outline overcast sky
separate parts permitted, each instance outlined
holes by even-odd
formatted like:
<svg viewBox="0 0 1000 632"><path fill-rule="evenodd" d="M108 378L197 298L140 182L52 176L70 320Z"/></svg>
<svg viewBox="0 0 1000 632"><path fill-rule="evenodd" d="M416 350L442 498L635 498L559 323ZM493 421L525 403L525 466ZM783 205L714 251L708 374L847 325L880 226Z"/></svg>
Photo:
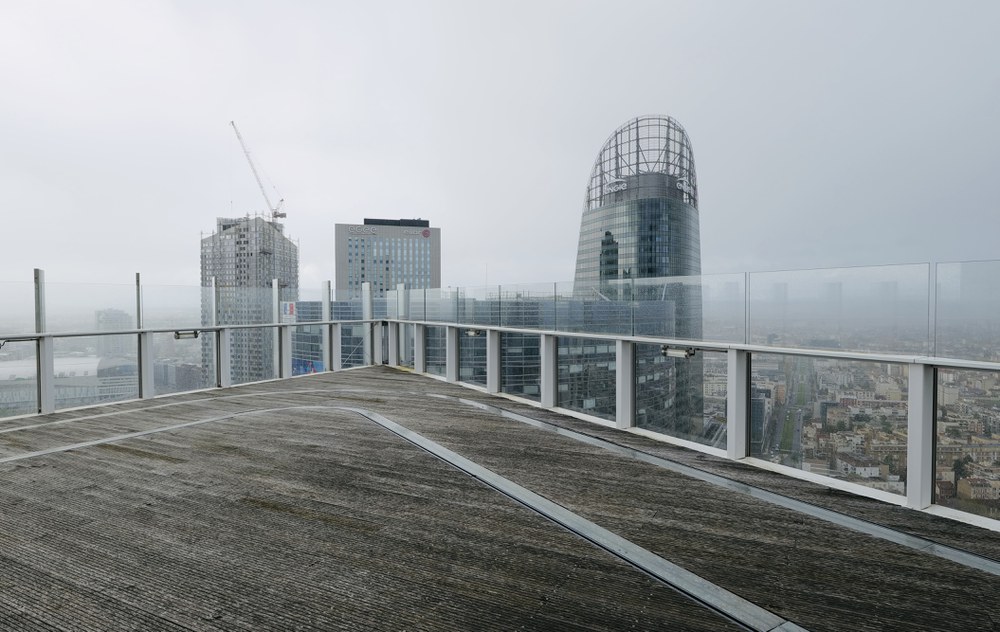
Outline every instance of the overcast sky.
<svg viewBox="0 0 1000 632"><path fill-rule="evenodd" d="M699 182L703 271L709 273L1000 258L1000 3L893 1L501 2L111 1L73 2L0 0L0 199L3 221L0 281L30 281L33 267L44 268L50 281L130 283L136 271L150 284L199 284L199 239L214 230L216 217L261 212L265 205L229 122L235 119L271 191L285 199L286 231L300 244L300 286L313 289L334 276L334 223L360 223L364 217L423 218L442 229L442 283L450 286L572 280L584 191L593 161L609 133L636 114L669 114L685 127L693 143Z"/></svg>

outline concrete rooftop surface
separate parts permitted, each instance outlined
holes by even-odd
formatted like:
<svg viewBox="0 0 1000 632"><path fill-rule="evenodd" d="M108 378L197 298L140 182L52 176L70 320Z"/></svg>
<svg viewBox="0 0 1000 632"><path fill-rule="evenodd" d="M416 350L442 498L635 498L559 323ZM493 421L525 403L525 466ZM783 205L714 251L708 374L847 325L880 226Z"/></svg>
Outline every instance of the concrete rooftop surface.
<svg viewBox="0 0 1000 632"><path fill-rule="evenodd" d="M1000 630L1000 533L852 495L434 379L386 367L373 367L0 421L0 629L21 630L853 630Z"/></svg>

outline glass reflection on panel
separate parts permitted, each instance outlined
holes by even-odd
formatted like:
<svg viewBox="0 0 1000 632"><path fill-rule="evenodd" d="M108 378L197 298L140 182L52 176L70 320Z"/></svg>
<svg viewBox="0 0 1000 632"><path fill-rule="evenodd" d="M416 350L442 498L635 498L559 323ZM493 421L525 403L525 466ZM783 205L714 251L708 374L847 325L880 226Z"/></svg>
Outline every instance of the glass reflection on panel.
<svg viewBox="0 0 1000 632"><path fill-rule="evenodd" d="M727 426L726 421L727 354L700 351L688 358L666 357L661 351L661 345L637 344L635 348L635 384L635 426L721 449L726 449Z"/></svg>
<svg viewBox="0 0 1000 632"><path fill-rule="evenodd" d="M939 369L938 376L936 421L935 503L995 519L1000 519L1000 373L987 371L955 370Z"/></svg>
<svg viewBox="0 0 1000 632"><path fill-rule="evenodd" d="M613 421L616 415L616 351L614 341L567 337L559 337L557 344L558 368L558 406Z"/></svg>
<svg viewBox="0 0 1000 632"><path fill-rule="evenodd" d="M540 401L540 336L536 335L506 332L501 334L501 388L502 392Z"/></svg>
<svg viewBox="0 0 1000 632"><path fill-rule="evenodd" d="M442 376L446 375L446 336L447 328L442 326L427 326L425 329L425 352L426 372L432 374Z"/></svg>
<svg viewBox="0 0 1000 632"><path fill-rule="evenodd" d="M750 456L897 494L905 494L907 443L907 366L900 364L757 353L751 357L750 430Z"/></svg>
<svg viewBox="0 0 1000 632"><path fill-rule="evenodd" d="M459 340L459 380L463 382L486 386L486 345L487 335L485 330L467 329L460 331Z"/></svg>

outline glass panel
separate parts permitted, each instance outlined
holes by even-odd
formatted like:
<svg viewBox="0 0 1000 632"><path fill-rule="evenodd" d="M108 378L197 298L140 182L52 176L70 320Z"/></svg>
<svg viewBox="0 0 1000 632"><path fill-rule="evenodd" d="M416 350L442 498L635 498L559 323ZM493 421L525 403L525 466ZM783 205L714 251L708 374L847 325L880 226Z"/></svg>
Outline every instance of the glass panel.
<svg viewBox="0 0 1000 632"><path fill-rule="evenodd" d="M399 362L400 366L414 368L414 326L410 325L405 325L400 328L401 334L399 341Z"/></svg>
<svg viewBox="0 0 1000 632"><path fill-rule="evenodd" d="M550 283L535 284L507 285L500 287L500 305L498 311L501 326L517 328L553 330L555 326L555 312L554 285Z"/></svg>
<svg viewBox="0 0 1000 632"><path fill-rule="evenodd" d="M558 367L558 406L614 421L616 413L616 349L613 341L565 337L559 337L557 343Z"/></svg>
<svg viewBox="0 0 1000 632"><path fill-rule="evenodd" d="M502 392L540 401L540 335L513 333L501 333L501 388Z"/></svg>
<svg viewBox="0 0 1000 632"><path fill-rule="evenodd" d="M138 378L137 355L138 337L134 335L111 335L90 337L57 339L55 346L59 348L61 341L64 352L54 357L55 391L55 408L66 408L133 399L138 398ZM68 352L69 348L77 351Z"/></svg>
<svg viewBox="0 0 1000 632"><path fill-rule="evenodd" d="M198 339L175 339L174 334L151 334L153 358L153 376L154 392L158 395L215 387L215 352L214 337L209 331L200 335Z"/></svg>
<svg viewBox="0 0 1000 632"><path fill-rule="evenodd" d="M443 326L427 326L425 329L425 355L426 369L427 373L442 376L446 376L446 336L447 328Z"/></svg>
<svg viewBox="0 0 1000 632"><path fill-rule="evenodd" d="M747 341L746 322L746 274L721 274L701 276L702 310L702 339L706 341L740 343Z"/></svg>
<svg viewBox="0 0 1000 632"><path fill-rule="evenodd" d="M36 344L32 342L7 342L0 347L0 417L34 413L38 412L37 395L37 379Z"/></svg>
<svg viewBox="0 0 1000 632"><path fill-rule="evenodd" d="M134 283L129 285L46 283L46 330L55 332L117 331L135 329L136 287ZM58 340L56 346L58 355Z"/></svg>
<svg viewBox="0 0 1000 632"><path fill-rule="evenodd" d="M459 332L459 381L474 384L485 386L487 381L486 358L486 342L487 336L484 330L467 329Z"/></svg>
<svg viewBox="0 0 1000 632"><path fill-rule="evenodd" d="M301 375L322 372L326 370L323 340L325 325L300 325L292 329L292 375Z"/></svg>
<svg viewBox="0 0 1000 632"><path fill-rule="evenodd" d="M209 313L212 289L195 286L151 286L143 285L142 289L143 305L143 327L148 328L160 328L171 327L192 329L202 325L210 324Z"/></svg>
<svg viewBox="0 0 1000 632"><path fill-rule="evenodd" d="M937 264L937 285L936 340L935 354L939 356L984 361L1000 361L1000 261Z"/></svg>
<svg viewBox="0 0 1000 632"><path fill-rule="evenodd" d="M568 283L557 284L556 311L556 325L560 331L595 333L631 334L633 325L632 320L632 285L630 280L600 287L585 287Z"/></svg>
<svg viewBox="0 0 1000 632"><path fill-rule="evenodd" d="M699 352L690 358L665 357L659 345L638 343L635 347L636 363L636 392L635 396L636 426L683 439L722 449L726 448L727 425L726 419L727 359L726 353Z"/></svg>
<svg viewBox="0 0 1000 632"><path fill-rule="evenodd" d="M218 320L219 325L262 324L273 322L273 307L272 288L221 287L216 289Z"/></svg>
<svg viewBox="0 0 1000 632"><path fill-rule="evenodd" d="M457 322L464 324L489 325L499 325L499 314L500 306L498 294L500 289L494 287L479 288L463 288L458 291L457 313Z"/></svg>
<svg viewBox="0 0 1000 632"><path fill-rule="evenodd" d="M458 298L458 291L449 289L427 289L424 296L425 302L425 320L433 322L443 322L452 323L456 322Z"/></svg>
<svg viewBox="0 0 1000 632"><path fill-rule="evenodd" d="M276 348L275 333L277 328L247 328L233 329L230 333L231 354L230 363L232 384L236 384L273 379L277 377L274 368L274 358L273 353Z"/></svg>
<svg viewBox="0 0 1000 632"><path fill-rule="evenodd" d="M788 347L898 353L927 353L929 324L928 307L928 265L914 265L756 273L750 274L750 343Z"/></svg>
<svg viewBox="0 0 1000 632"><path fill-rule="evenodd" d="M1000 520L1000 372L938 369L936 440L935 502L942 505Z"/></svg>
<svg viewBox="0 0 1000 632"><path fill-rule="evenodd" d="M0 312L0 336L5 334L34 333L35 329L34 300L34 284L30 282L0 282L0 296L3 296L3 308Z"/></svg>
<svg viewBox="0 0 1000 632"><path fill-rule="evenodd" d="M364 333L367 325L358 324L341 326L341 368L351 368L365 365Z"/></svg>
<svg viewBox="0 0 1000 632"><path fill-rule="evenodd" d="M907 369L906 365L834 359L823 359L771 354L755 354L751 360L751 455L785 465L898 494L905 494L907 412Z"/></svg>

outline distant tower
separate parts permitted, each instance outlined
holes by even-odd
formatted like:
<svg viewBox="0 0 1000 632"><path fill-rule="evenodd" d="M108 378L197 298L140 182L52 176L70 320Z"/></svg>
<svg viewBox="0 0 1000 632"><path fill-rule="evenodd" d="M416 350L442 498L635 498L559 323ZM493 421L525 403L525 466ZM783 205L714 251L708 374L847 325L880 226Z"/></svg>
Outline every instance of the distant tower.
<svg viewBox="0 0 1000 632"><path fill-rule="evenodd" d="M428 220L414 219L364 219L364 224L335 224L335 251L336 257L335 278L338 295L356 298L361 296L361 285L366 282L371 283L373 297L384 297L389 290L395 290L398 284L404 284L407 289L439 288L441 283L441 228L431 228Z"/></svg>
<svg viewBox="0 0 1000 632"><path fill-rule="evenodd" d="M248 216L239 218L217 218L217 231L201 240L201 281L203 287L210 287L214 277L216 285L216 316L219 325L273 323L272 279L278 279L280 301L296 301L298 297L298 246L284 234L282 224L269 219ZM272 330L238 329L231 333L231 363L233 384L273 378L274 336ZM214 350L207 338L203 345L203 366L211 366ZM203 300L203 322L211 323L210 298L205 296Z"/></svg>
<svg viewBox="0 0 1000 632"><path fill-rule="evenodd" d="M631 120L613 133L600 150L591 173L584 206L576 265L575 282L580 285L597 285L601 280L699 275L701 270L697 181L691 144L684 129L674 119L664 116L643 116ZM616 264L612 270L608 248L609 241L614 239Z"/></svg>
<svg viewBox="0 0 1000 632"><path fill-rule="evenodd" d="M579 299L633 301L634 333L698 340L701 336L701 292L697 282L672 281L666 277L698 276L701 272L698 191L693 152L687 133L678 122L667 116L638 116L612 132L595 159L585 197L575 272L574 293ZM702 363L700 358L686 359L662 358L645 344L637 355L637 376L643 378L642 401L636 405L636 421L639 426L669 430L681 435L698 434L702 424ZM636 279L662 278L662 283L636 282Z"/></svg>

